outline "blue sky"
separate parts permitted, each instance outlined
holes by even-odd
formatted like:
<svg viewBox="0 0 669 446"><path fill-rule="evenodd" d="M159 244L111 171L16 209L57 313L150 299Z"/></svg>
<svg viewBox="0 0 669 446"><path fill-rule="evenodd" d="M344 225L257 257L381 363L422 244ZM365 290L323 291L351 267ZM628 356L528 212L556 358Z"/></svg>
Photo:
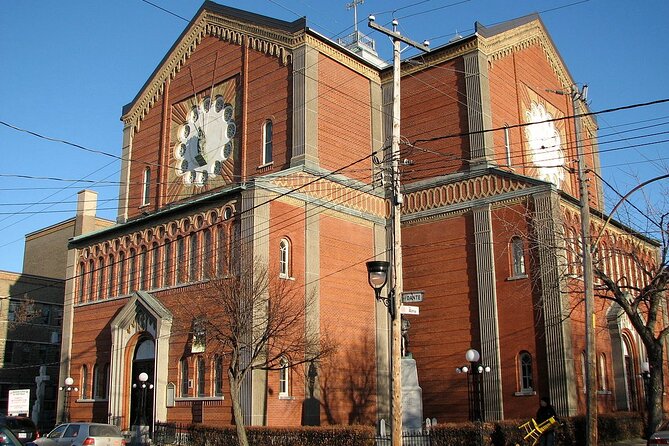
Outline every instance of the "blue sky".
<svg viewBox="0 0 669 446"><path fill-rule="evenodd" d="M7 0L0 2L0 55L4 64L0 72L0 122L90 149L120 156L122 129L120 118L122 106L130 102L182 31L189 21L203 3L195 0L150 0L173 15L142 0L92 1L86 0ZM594 111L669 98L669 41L666 37L669 1L649 0L634 3L620 0L548 0L542 1L502 0L366 0L359 8L360 30L375 38L382 57L390 58L390 42L367 27L364 17L374 12L379 23L388 23L395 9L402 33L417 41L430 39L433 47L446 43L457 32L463 35L472 34L474 21L490 25L538 11L576 83L588 83L590 108ZM77 191L88 187L99 192L99 216L115 220L120 164L116 158L37 137L0 124L0 253L0 270L21 271L25 234L74 216ZM599 115L602 172L606 180L623 193L639 182L669 172L669 143L659 142L669 138L661 133L669 131L669 103ZM289 21L305 15L309 26L327 37L339 37L351 31L354 13L346 10L346 0L268 0L220 1L223 4ZM608 188L606 195L615 203L615 193ZM660 189L648 189L656 201ZM632 138L614 143L607 140Z"/></svg>

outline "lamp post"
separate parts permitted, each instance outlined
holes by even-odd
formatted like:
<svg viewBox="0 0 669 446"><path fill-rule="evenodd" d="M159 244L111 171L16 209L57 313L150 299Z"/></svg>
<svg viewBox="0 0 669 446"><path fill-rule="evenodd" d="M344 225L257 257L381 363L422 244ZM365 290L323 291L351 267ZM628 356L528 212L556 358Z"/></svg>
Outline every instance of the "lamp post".
<svg viewBox="0 0 669 446"><path fill-rule="evenodd" d="M139 440L139 444L146 444L145 436L148 432L151 424L147 424L146 415L146 400L148 391L153 389L153 384L147 382L148 380L148 374L145 372L141 372L138 377L139 383L133 383L133 389L137 389L139 391L138 398L138 403L136 419L137 433L137 437Z"/></svg>
<svg viewBox="0 0 669 446"><path fill-rule="evenodd" d="M480 353L473 348L466 351L465 358L471 364L456 368L456 372L466 374L468 385L468 395L469 417L470 421L480 422L485 421L484 398L482 383L482 375L491 371L490 367L482 365L480 361Z"/></svg>
<svg viewBox="0 0 669 446"><path fill-rule="evenodd" d="M401 446L402 442L402 411L401 404L402 400L401 379L401 318L397 317L398 309L398 303L395 298L396 294L395 287L391 287L388 291L388 297L381 297L381 289L387 284L390 263L386 261L371 261L366 263L368 274L368 280L370 285L374 290L376 300L383 302L388 309L391 320L391 344L390 348L391 364L391 416L392 420L391 429L391 436L392 446Z"/></svg>
<svg viewBox="0 0 669 446"><path fill-rule="evenodd" d="M70 393L74 391L78 391L78 387L73 387L74 381L72 377L67 377L64 381L64 385L59 387L60 391L64 392L64 405L63 416L61 422L66 423L70 421Z"/></svg>

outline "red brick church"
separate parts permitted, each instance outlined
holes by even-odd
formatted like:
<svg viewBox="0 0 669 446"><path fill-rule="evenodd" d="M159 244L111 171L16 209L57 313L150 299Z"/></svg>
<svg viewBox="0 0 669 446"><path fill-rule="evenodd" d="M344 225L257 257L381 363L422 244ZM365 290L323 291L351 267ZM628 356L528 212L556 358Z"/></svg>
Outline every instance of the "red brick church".
<svg viewBox="0 0 669 446"><path fill-rule="evenodd" d="M70 400L70 418L116 423L127 429L136 415L132 388L140 372L146 372L154 386L147 410L154 420L215 425L231 424L231 406L224 357L193 347L193 334L180 329L178 305L217 277L234 274L229 260L242 252L259 260L280 280L290 281L304 293L309 322L337 344L336 353L311 375L301 366L255 371L242 392L245 421L251 425L302 425L309 381L315 379L316 419L319 424L373 423L389 417L389 314L367 283L366 261L388 259L388 208L375 159L383 158L391 127L392 69L359 47L346 47L310 29L305 19L288 22L206 2L122 113L123 133L121 185L116 225L72 238L69 249L61 377L71 376L80 390ZM572 162L576 156L572 100L549 91L569 90L574 82L539 16L533 15L488 28L477 23L475 33L451 42L402 65L402 158L410 161L401 169L404 198L402 217L404 289L425 291L419 315L410 317L408 348L417 364L425 417L462 422L467 416L467 391L464 377L455 373L469 348L476 348L490 370L483 382L486 420L531 417L541 396L548 395L562 416L585 412L583 312L571 284L581 273L572 250L579 234L578 185ZM610 307L597 306L598 404L602 411L636 410L644 397L640 374L645 351L627 322ZM614 222L607 226L605 239L653 262L657 245ZM587 166L599 170L595 120L586 116L581 137L587 142ZM603 226L603 202L598 178L589 174L594 228ZM611 273L642 282L643 278L620 258L608 263Z"/></svg>

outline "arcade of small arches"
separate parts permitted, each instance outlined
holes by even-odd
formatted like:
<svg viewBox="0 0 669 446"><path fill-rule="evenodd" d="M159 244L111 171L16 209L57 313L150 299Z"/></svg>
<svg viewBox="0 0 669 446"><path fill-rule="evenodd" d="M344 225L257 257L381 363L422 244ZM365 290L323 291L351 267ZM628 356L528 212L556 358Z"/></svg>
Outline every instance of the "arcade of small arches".
<svg viewBox="0 0 669 446"><path fill-rule="evenodd" d="M629 235L617 234L614 228L607 227L596 241L596 248L593 252L593 261L607 276L622 279L629 285L641 288L645 285L647 279L643 274L642 270L651 270L655 260L651 249L639 240L635 243ZM582 275L582 265L580 259L581 252L580 221L575 213L568 212L565 214L564 229L565 247L566 251L567 273L574 277ZM589 234L596 235L600 233L602 225L593 223Z"/></svg>
<svg viewBox="0 0 669 446"><path fill-rule="evenodd" d="M138 290L149 290L162 288L224 276L230 273L230 261L233 248L238 239L238 227L235 223L233 205L222 207L109 240L82 249L79 256L76 287L76 300L78 304L126 295Z"/></svg>

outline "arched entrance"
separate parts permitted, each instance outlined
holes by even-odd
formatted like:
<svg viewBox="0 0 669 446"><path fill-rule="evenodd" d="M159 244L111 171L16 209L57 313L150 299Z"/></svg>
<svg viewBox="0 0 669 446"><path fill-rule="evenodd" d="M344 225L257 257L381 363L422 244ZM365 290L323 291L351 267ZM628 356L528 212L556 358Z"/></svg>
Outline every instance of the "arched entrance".
<svg viewBox="0 0 669 446"><path fill-rule="evenodd" d="M151 432L154 418L153 413L154 404L153 391L153 384L155 381L155 345L153 337L147 333L142 333L137 343L133 356L131 368L131 380L130 393L131 397L130 418L132 426L148 426ZM146 373L147 377L146 381L142 382L139 377L142 373Z"/></svg>
<svg viewBox="0 0 669 446"><path fill-rule="evenodd" d="M155 420L163 421L167 419L166 391L168 382L168 373L169 343L172 321L172 315L164 305L149 293L137 290L111 321L112 342L111 373L109 397L109 419L123 429L131 429L136 423L137 418L143 415L147 421L146 426L151 426ZM147 374L146 399L140 398L141 384L138 377L143 373ZM140 411L140 403L144 405ZM148 388L153 383L153 389Z"/></svg>

